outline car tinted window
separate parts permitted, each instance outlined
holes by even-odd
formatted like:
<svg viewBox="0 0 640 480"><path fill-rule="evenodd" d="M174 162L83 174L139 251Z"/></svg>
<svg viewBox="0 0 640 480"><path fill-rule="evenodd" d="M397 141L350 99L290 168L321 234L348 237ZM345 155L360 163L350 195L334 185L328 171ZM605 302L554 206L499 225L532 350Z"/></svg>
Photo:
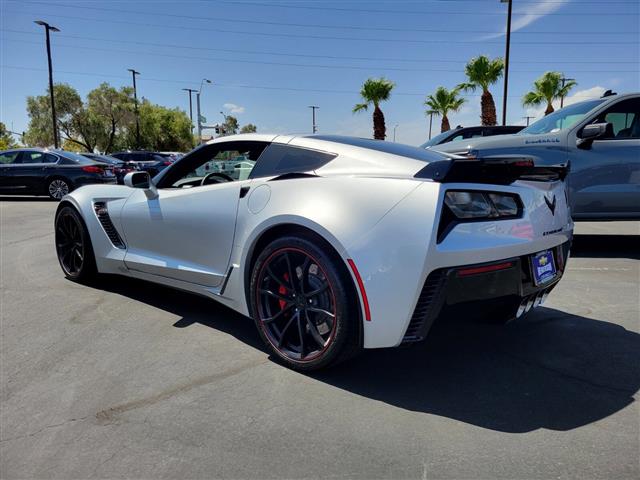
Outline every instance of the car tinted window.
<svg viewBox="0 0 640 480"><path fill-rule="evenodd" d="M447 131L439 134L433 137L429 140L421 145L420 148L428 148L426 147L437 145L443 142L448 136L452 134L452 132L451 131Z"/></svg>
<svg viewBox="0 0 640 480"><path fill-rule="evenodd" d="M613 136L608 139L619 139L640 138L640 97L619 102L613 105L597 118L594 123L599 123L604 122L611 123L613 128Z"/></svg>
<svg viewBox="0 0 640 480"><path fill-rule="evenodd" d="M544 134L556 132L570 127L582 120L589 112L604 102L602 99L580 102L563 108L552 113L533 123L528 127L518 132L521 134Z"/></svg>
<svg viewBox="0 0 640 480"><path fill-rule="evenodd" d="M426 162L441 160L442 156L434 152L425 150L421 148L403 144L385 141L361 138L325 135L318 135L313 137L320 140L326 140L334 142L373 150L381 152L405 157Z"/></svg>
<svg viewBox="0 0 640 480"><path fill-rule="evenodd" d="M317 169L332 160L337 155L303 148L279 144L271 144L262 154L259 158L249 177L250 178L257 178L281 175L287 173L295 173L306 172Z"/></svg>
<svg viewBox="0 0 640 480"><path fill-rule="evenodd" d="M4 164L13 163L14 161L18 156L20 152L19 151L16 151L12 152L6 152L0 153L0 164Z"/></svg>

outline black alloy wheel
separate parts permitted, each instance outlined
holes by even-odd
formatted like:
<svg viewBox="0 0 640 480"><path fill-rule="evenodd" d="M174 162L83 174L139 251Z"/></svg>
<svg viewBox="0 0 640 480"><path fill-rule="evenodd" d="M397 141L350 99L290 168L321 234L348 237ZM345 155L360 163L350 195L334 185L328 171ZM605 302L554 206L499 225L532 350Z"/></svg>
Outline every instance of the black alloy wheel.
<svg viewBox="0 0 640 480"><path fill-rule="evenodd" d="M89 236L83 221L74 208L66 206L61 209L56 215L55 228L55 240L58 259L65 276L73 280L85 280L94 275L96 270L93 251Z"/></svg>
<svg viewBox="0 0 640 480"><path fill-rule="evenodd" d="M345 277L344 269L337 268L337 262L308 240L299 238L290 238L274 242L260 255L252 276L252 288L254 317L261 335L268 347L290 367L305 370L320 368L344 359L359 349L358 325L359 317L357 308L348 292L350 278Z"/></svg>

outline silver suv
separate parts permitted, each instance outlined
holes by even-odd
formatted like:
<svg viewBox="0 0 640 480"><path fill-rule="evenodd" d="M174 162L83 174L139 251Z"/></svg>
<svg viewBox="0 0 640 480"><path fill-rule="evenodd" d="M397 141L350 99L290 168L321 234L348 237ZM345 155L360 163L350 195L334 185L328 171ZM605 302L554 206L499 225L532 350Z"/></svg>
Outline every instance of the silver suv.
<svg viewBox="0 0 640 480"><path fill-rule="evenodd" d="M569 164L568 189L573 219L640 219L640 93L617 95L608 92L603 98L584 101L570 105L543 118L516 134L485 138L476 138L430 147L435 150L473 157L480 157L515 153L533 157L537 165Z"/></svg>

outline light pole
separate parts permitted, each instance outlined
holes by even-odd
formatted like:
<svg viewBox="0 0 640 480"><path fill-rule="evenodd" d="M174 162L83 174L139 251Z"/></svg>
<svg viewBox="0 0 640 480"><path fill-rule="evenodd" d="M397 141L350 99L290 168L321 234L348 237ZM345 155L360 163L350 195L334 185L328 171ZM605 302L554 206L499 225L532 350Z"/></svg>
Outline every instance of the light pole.
<svg viewBox="0 0 640 480"><path fill-rule="evenodd" d="M137 96L136 79L136 75L140 75L140 72L138 72L134 69L126 69L132 73L133 82L134 98L134 104L136 120L136 149L140 149L140 133L139 118L138 103Z"/></svg>
<svg viewBox="0 0 640 480"><path fill-rule="evenodd" d="M50 98L51 104L54 145L56 149L59 147L58 138L58 134L56 118L54 95L51 54L50 39L50 31L59 32L59 29L41 20L38 20L33 22L44 27L46 34L46 44L48 61L49 81Z"/></svg>
<svg viewBox="0 0 640 480"><path fill-rule="evenodd" d="M505 62L504 88L503 93L502 126L506 125L507 108L508 88L509 61L510 49L511 22L512 14L512 0L500 0L501 3L508 3L507 23L506 32Z"/></svg>
<svg viewBox="0 0 640 480"><path fill-rule="evenodd" d="M197 123L197 127L198 143L201 144L202 142L202 122L201 117L200 98L203 85L205 83L212 84L211 80L203 78L200 85L199 89L196 94Z"/></svg>
<svg viewBox="0 0 640 480"><path fill-rule="evenodd" d="M396 142L396 130L399 125L397 124L395 124L393 128L393 142Z"/></svg>
<svg viewBox="0 0 640 480"><path fill-rule="evenodd" d="M181 90L189 92L188 93L189 99L189 113L191 124L191 134L193 137L193 119L192 112L193 114L192 107L192 94L193 92L197 92L197 90L188 88L184 88Z"/></svg>
<svg viewBox="0 0 640 480"><path fill-rule="evenodd" d="M563 90L565 86L565 85L567 81L575 81L575 79L573 78L565 78L564 75L561 79L562 85ZM560 108L563 108L564 98L564 96L561 96L561 101Z"/></svg>
<svg viewBox="0 0 640 480"><path fill-rule="evenodd" d="M307 107L312 109L312 132L313 134L317 133L316 116L316 110L319 109L319 106L311 105L312 106Z"/></svg>
<svg viewBox="0 0 640 480"><path fill-rule="evenodd" d="M432 127L433 113L430 113L429 115L430 119L429 124L429 140L431 139L432 135Z"/></svg>

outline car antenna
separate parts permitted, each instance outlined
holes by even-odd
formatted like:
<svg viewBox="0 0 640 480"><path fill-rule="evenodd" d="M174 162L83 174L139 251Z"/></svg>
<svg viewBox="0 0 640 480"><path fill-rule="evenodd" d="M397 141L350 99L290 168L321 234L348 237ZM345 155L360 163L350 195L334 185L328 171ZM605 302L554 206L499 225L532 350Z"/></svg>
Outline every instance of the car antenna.
<svg viewBox="0 0 640 480"><path fill-rule="evenodd" d="M617 95L617 93L609 89L605 91L601 98L605 98L610 96Z"/></svg>

